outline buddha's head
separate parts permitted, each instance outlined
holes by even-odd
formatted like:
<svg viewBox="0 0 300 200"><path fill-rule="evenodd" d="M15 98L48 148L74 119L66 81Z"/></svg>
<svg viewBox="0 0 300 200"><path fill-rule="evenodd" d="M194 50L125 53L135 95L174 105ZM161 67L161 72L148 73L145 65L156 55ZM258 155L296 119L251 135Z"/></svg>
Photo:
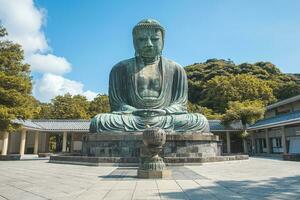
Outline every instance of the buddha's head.
<svg viewBox="0 0 300 200"><path fill-rule="evenodd" d="M134 46L136 53L136 55L139 56L148 58L155 57L161 55L164 44L164 36L165 32L163 27L162 27L158 21L151 19L146 19L141 21L133 28L133 33L132 31L133 37Z"/></svg>

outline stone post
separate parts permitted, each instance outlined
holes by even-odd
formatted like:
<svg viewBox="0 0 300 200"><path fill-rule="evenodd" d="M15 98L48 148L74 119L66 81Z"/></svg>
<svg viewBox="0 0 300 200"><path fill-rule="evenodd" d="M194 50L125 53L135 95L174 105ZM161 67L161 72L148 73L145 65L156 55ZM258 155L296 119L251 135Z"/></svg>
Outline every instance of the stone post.
<svg viewBox="0 0 300 200"><path fill-rule="evenodd" d="M19 153L21 156L24 155L25 151L26 139L26 129L22 129L21 133L20 148Z"/></svg>
<svg viewBox="0 0 300 200"><path fill-rule="evenodd" d="M265 129L265 134L266 144L267 154L270 154L270 145L269 134L268 129Z"/></svg>
<svg viewBox="0 0 300 200"><path fill-rule="evenodd" d="M35 132L34 143L34 154L38 154L39 139L39 131L37 131Z"/></svg>
<svg viewBox="0 0 300 200"><path fill-rule="evenodd" d="M230 154L231 152L231 145L230 132L228 131L226 131L226 139L227 153Z"/></svg>
<svg viewBox="0 0 300 200"><path fill-rule="evenodd" d="M8 132L4 132L3 138L3 142L2 151L1 155L7 155L8 148L8 144L9 134Z"/></svg>
<svg viewBox="0 0 300 200"><path fill-rule="evenodd" d="M285 126L282 126L281 131L282 135L281 138L282 136L281 140L282 138L281 144L282 142L283 154L287 154L286 138L285 131Z"/></svg>
<svg viewBox="0 0 300 200"><path fill-rule="evenodd" d="M63 141L62 152L66 152L67 150L67 133L65 130L63 133Z"/></svg>

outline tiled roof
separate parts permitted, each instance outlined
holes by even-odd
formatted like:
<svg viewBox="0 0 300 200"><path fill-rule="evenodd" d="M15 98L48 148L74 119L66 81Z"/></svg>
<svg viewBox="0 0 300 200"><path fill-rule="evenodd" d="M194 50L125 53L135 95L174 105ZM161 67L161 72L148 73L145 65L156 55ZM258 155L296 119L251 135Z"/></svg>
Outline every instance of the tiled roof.
<svg viewBox="0 0 300 200"><path fill-rule="evenodd" d="M13 123L19 124L27 128L32 129L36 129L40 130L42 127L35 123L30 120L24 120L17 119L13 120Z"/></svg>
<svg viewBox="0 0 300 200"><path fill-rule="evenodd" d="M87 132L89 131L90 121L90 120L75 119L71 120L45 119L35 119L31 120L15 120L15 123L21 124L27 128L32 129L37 129L43 131L70 131ZM211 132L212 131L223 131L230 130L232 131L241 129L241 126L238 124L233 124L229 127L224 127L226 126L222 125L220 120L208 120L209 122Z"/></svg>
<svg viewBox="0 0 300 200"><path fill-rule="evenodd" d="M48 119L45 119L41 120L32 120L32 122L36 124L42 128L42 129L52 131L83 131L85 132L89 130L90 122L90 120L74 119L76 120L64 120Z"/></svg>
<svg viewBox="0 0 300 200"><path fill-rule="evenodd" d="M281 115L280 115L273 117L261 120L252 125L248 128L249 130L265 128L272 126L273 127L277 126L281 126L285 124L298 123L300 122L300 110L293 112Z"/></svg>
<svg viewBox="0 0 300 200"><path fill-rule="evenodd" d="M300 95L298 95L293 97L280 101L279 101L266 107L267 111L268 110L279 107L280 106L288 104L293 102L298 101L300 100Z"/></svg>
<svg viewBox="0 0 300 200"><path fill-rule="evenodd" d="M209 122L211 132L212 131L228 131L226 130L234 131L236 130L237 131L242 129L242 127L240 123L234 123L229 126L224 126L221 122L221 120L208 120Z"/></svg>

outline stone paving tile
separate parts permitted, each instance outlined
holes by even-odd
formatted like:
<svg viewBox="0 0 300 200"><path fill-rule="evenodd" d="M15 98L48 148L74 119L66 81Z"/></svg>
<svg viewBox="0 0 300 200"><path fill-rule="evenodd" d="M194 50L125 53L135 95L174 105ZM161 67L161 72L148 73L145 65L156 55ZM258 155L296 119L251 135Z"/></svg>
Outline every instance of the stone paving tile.
<svg viewBox="0 0 300 200"><path fill-rule="evenodd" d="M135 167L129 168L125 167L121 167L116 169L109 174L107 176L107 174L100 177L106 180L135 180L137 175L137 168Z"/></svg>
<svg viewBox="0 0 300 200"><path fill-rule="evenodd" d="M136 181L117 181L114 187L112 188L115 189L119 189L124 190L122 189L134 190L136 186L137 182L136 184Z"/></svg>
<svg viewBox="0 0 300 200"><path fill-rule="evenodd" d="M183 192L185 191L179 190L159 190L159 192L161 199L180 199L185 200L185 199L189 200L189 197Z"/></svg>
<svg viewBox="0 0 300 200"><path fill-rule="evenodd" d="M171 190L182 191L182 190L178 184L177 184L175 180L156 180L157 185L159 190Z"/></svg>
<svg viewBox="0 0 300 200"><path fill-rule="evenodd" d="M156 189L136 189L133 196L133 199L138 200L143 200L147 199L156 200L162 199L160 197L160 194L158 190Z"/></svg>
<svg viewBox="0 0 300 200"><path fill-rule="evenodd" d="M201 187L207 191L209 191L212 195L218 199L226 199L226 197L231 197L227 199L234 199L232 200L239 199L244 199L244 197L235 192L232 191L218 184L211 180L206 179L202 179L200 180L195 180Z"/></svg>
<svg viewBox="0 0 300 200"><path fill-rule="evenodd" d="M134 191L135 190L122 189L124 190L117 189L113 190L110 190L103 199L106 200L123 200L123 199L125 200L132 199L134 194L133 195Z"/></svg>
<svg viewBox="0 0 300 200"><path fill-rule="evenodd" d="M156 182L152 180L138 180L137 183L136 188L137 192L139 190L158 190L158 187Z"/></svg>
<svg viewBox="0 0 300 200"><path fill-rule="evenodd" d="M200 197L202 198L200 199L217 199L210 191L203 188L195 181L193 180L178 180L176 181L181 188L188 197L190 199L196 199Z"/></svg>
<svg viewBox="0 0 300 200"><path fill-rule="evenodd" d="M111 190L100 190L92 191L94 190L89 190L84 192L79 195L74 196L73 199L84 200L95 200L104 199L105 195L106 197L107 195ZM64 199L63 197L62 199Z"/></svg>
<svg viewBox="0 0 300 200"><path fill-rule="evenodd" d="M99 180L101 181L96 182L91 189L100 190L108 190L106 189L110 190L113 189L118 182L116 181L105 181Z"/></svg>
<svg viewBox="0 0 300 200"><path fill-rule="evenodd" d="M36 195L29 192L27 192L17 188L9 186L4 187L0 188L0 194L4 199L15 200L23 199L26 200L40 200L47 199L41 196Z"/></svg>
<svg viewBox="0 0 300 200"><path fill-rule="evenodd" d="M186 167L182 166L176 166L172 167L174 166L168 168L171 170L172 170L172 179L177 180L190 180L201 179L205 179L205 177L193 171Z"/></svg>

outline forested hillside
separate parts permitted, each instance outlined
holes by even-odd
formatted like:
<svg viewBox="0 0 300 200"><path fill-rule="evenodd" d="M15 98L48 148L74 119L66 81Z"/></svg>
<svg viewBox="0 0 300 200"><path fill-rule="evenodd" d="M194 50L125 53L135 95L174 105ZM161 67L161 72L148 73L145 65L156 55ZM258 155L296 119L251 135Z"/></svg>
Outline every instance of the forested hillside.
<svg viewBox="0 0 300 200"><path fill-rule="evenodd" d="M245 63L237 65L232 60L210 59L203 63L197 63L185 67L188 76L189 86L189 100L193 106L190 110L194 110L195 106L201 107L201 109L211 109L216 113L224 113L230 101L238 101L242 102L248 100L261 100L266 105L270 104L276 101L284 99L300 94L300 74L285 74L281 72L277 66L269 62L258 62L253 64Z"/></svg>

